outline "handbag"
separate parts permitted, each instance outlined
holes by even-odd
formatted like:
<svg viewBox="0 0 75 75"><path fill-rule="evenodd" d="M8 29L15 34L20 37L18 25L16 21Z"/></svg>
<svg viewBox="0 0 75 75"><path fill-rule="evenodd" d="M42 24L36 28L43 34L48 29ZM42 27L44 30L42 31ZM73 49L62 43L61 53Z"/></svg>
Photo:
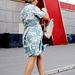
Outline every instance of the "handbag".
<svg viewBox="0 0 75 75"><path fill-rule="evenodd" d="M43 44L53 45L53 40L52 33L54 25L53 20L53 19L49 20L46 26L45 20L43 23L44 25L43 33L43 37L42 40Z"/></svg>
<svg viewBox="0 0 75 75"><path fill-rule="evenodd" d="M53 19L52 19L48 20L48 21L46 24L44 20L42 20L42 24L44 24L43 35L42 41L44 45L45 44L53 45L53 40L52 33L54 26ZM42 12L43 11L48 15L46 8L42 8Z"/></svg>
<svg viewBox="0 0 75 75"><path fill-rule="evenodd" d="M44 30L43 34L45 37L49 39L52 35L53 28L54 26L53 19L51 19L50 21L49 19L47 26L46 26L44 22Z"/></svg>

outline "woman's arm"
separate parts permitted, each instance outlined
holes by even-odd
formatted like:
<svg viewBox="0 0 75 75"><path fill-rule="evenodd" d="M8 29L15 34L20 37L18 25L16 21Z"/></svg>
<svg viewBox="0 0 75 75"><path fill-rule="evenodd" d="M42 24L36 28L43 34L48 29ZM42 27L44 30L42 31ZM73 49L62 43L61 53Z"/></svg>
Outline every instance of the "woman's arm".
<svg viewBox="0 0 75 75"><path fill-rule="evenodd" d="M45 20L49 20L49 17L47 12L45 8L42 8L42 10L45 14L43 18Z"/></svg>
<svg viewBox="0 0 75 75"><path fill-rule="evenodd" d="M49 20L49 17L46 13L45 16L42 18L45 20Z"/></svg>

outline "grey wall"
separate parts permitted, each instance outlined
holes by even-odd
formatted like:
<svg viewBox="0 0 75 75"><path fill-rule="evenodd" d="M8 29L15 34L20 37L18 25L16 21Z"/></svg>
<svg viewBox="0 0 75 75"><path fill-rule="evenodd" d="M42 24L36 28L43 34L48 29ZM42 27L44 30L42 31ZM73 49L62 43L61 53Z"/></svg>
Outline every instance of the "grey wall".
<svg viewBox="0 0 75 75"><path fill-rule="evenodd" d="M8 0L0 0L0 33L6 33L15 34L19 34L21 31L21 35L23 31L23 26L21 21L20 14L21 11L24 6L25 3L19 2ZM63 21L64 26L66 34L75 34L75 11L63 10L62 8L61 10Z"/></svg>
<svg viewBox="0 0 75 75"><path fill-rule="evenodd" d="M66 34L75 34L75 11L65 10L61 9L61 10L63 21L64 26Z"/></svg>
<svg viewBox="0 0 75 75"><path fill-rule="evenodd" d="M21 23L20 13L23 7L24 7L24 3L20 2L13 1L9 0L0 0L0 33L5 33L18 34L19 32L19 23Z"/></svg>

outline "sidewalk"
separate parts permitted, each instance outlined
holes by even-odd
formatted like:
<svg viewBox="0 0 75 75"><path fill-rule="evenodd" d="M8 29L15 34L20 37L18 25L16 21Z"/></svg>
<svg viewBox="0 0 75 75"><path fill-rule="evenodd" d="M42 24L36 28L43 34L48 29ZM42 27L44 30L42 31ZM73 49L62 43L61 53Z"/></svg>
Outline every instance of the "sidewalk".
<svg viewBox="0 0 75 75"><path fill-rule="evenodd" d="M44 55L44 72L47 73L53 71L51 70L55 70L66 67L71 66L71 67L73 70L63 72L54 74L57 75L75 75L75 69L74 71L75 66L73 69L72 66L75 65L75 44L69 44L67 45L54 46L50 46L46 47L46 49ZM24 75L25 66L28 60L29 59L26 59L23 48L5 48L7 49L3 48L0 48L0 75ZM32 75L36 74L37 73L38 73L36 65L36 62L34 68L34 69L32 73ZM48 75L52 75L50 74L45 74Z"/></svg>

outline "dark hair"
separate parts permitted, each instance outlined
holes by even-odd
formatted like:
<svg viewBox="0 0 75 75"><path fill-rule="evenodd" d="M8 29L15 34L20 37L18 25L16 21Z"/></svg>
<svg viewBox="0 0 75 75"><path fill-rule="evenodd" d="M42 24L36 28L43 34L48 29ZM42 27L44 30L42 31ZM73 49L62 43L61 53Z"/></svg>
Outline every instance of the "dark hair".
<svg viewBox="0 0 75 75"><path fill-rule="evenodd" d="M35 1L36 0L25 0L25 3L31 3Z"/></svg>

